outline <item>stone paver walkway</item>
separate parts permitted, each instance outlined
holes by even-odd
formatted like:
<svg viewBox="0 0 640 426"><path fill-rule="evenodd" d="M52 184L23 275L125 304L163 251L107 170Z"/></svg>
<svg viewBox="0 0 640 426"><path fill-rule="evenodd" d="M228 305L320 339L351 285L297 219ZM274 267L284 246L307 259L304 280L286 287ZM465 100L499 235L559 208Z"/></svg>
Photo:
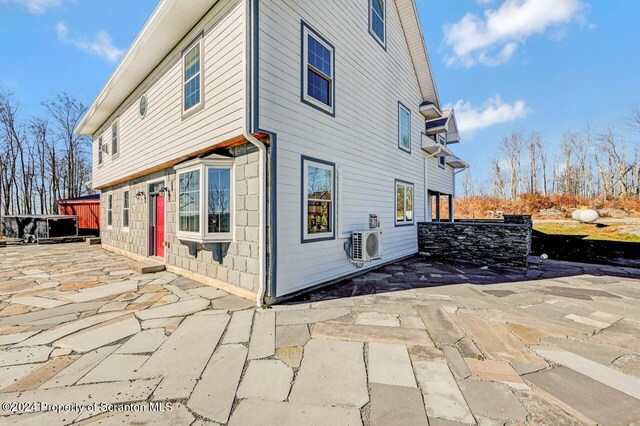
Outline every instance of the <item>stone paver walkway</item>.
<svg viewBox="0 0 640 426"><path fill-rule="evenodd" d="M2 424L87 424L256 425L422 425L583 424L630 425L640 421L640 270L549 262L528 271L426 262L418 256L264 310L254 308L251 302L168 272L140 275L132 269L130 260L92 245L75 244L55 246L10 246L0 250L0 418Z"/></svg>

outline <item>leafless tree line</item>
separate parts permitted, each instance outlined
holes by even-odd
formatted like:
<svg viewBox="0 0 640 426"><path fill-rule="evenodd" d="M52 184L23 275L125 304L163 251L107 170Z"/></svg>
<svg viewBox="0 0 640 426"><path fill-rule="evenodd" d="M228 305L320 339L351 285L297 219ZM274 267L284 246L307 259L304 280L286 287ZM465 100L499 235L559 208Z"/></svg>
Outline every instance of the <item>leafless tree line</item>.
<svg viewBox="0 0 640 426"><path fill-rule="evenodd" d="M499 152L491 166L491 174L488 181L479 185L475 183L471 172L467 172L462 183L465 198L476 195L492 196L502 199L517 199L522 193L536 193L546 196L550 195L567 194L590 198L599 198L603 199L640 197L640 108L633 113L628 123L631 140L622 136L614 129L595 132L587 125L582 131L568 132L563 135L557 152L553 153L548 144L538 132L526 133L522 131L514 131L501 141Z"/></svg>
<svg viewBox="0 0 640 426"><path fill-rule="evenodd" d="M46 113L43 117L24 118L20 116L20 104L12 93L0 91L0 211L3 215L16 214L53 214L57 212L56 200L77 197L91 192L86 183L91 179L90 138L75 135L74 130L86 110L85 106L76 99L65 93L58 95L52 100L43 103Z"/></svg>

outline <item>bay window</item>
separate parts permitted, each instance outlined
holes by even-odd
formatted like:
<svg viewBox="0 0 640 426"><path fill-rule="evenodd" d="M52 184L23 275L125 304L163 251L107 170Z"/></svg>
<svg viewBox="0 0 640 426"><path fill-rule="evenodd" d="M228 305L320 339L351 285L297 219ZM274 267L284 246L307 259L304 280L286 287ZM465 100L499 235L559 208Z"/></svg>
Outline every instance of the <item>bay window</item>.
<svg viewBox="0 0 640 426"><path fill-rule="evenodd" d="M303 157L302 166L302 187L303 195L302 218L302 242L308 242L331 239L335 238L335 164L324 161Z"/></svg>
<svg viewBox="0 0 640 426"><path fill-rule="evenodd" d="M410 183L396 180L395 186L396 200L396 207L395 222L396 226L406 226L413 225L414 221L414 196L413 198L414 190L414 186Z"/></svg>
<svg viewBox="0 0 640 426"><path fill-rule="evenodd" d="M225 242L232 241L234 236L234 158L229 158L198 159L176 166L178 187L177 230L177 239L204 243Z"/></svg>

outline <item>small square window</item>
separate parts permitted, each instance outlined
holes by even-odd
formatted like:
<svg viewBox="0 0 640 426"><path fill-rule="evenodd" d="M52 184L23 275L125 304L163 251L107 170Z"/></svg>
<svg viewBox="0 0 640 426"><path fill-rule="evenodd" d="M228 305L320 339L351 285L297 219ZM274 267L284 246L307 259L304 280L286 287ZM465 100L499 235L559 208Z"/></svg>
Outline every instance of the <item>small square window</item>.
<svg viewBox="0 0 640 426"><path fill-rule="evenodd" d="M302 25L302 65L303 69L302 76L302 101L307 104L327 113L333 115L335 110L334 93L335 95L334 80L334 50L333 46L316 32L304 23Z"/></svg>
<svg viewBox="0 0 640 426"><path fill-rule="evenodd" d="M400 103L398 105L398 147L403 150L411 153L411 115L409 109Z"/></svg>
<svg viewBox="0 0 640 426"><path fill-rule="evenodd" d="M302 166L302 178L303 204L302 209L303 229L302 242L308 242L322 240L333 239L335 235L334 231L335 227L335 164L305 157L303 157Z"/></svg>
<svg viewBox="0 0 640 426"><path fill-rule="evenodd" d="M369 0L369 29L374 38L384 47L386 47L386 0Z"/></svg>
<svg viewBox="0 0 640 426"><path fill-rule="evenodd" d="M396 193L396 209L395 220L396 226L404 226L413 225L414 221L414 186L410 183L400 181L396 181L395 189Z"/></svg>

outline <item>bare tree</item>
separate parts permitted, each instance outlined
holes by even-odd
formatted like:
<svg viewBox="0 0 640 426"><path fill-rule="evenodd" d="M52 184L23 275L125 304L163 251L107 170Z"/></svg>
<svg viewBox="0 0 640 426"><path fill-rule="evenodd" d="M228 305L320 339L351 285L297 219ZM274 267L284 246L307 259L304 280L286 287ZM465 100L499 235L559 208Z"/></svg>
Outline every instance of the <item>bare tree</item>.
<svg viewBox="0 0 640 426"><path fill-rule="evenodd" d="M510 180L509 178L510 199L516 199L520 192L521 186L521 155L523 148L523 136L521 131L513 131L510 136L503 138L502 145L502 152L506 155L509 166Z"/></svg>

